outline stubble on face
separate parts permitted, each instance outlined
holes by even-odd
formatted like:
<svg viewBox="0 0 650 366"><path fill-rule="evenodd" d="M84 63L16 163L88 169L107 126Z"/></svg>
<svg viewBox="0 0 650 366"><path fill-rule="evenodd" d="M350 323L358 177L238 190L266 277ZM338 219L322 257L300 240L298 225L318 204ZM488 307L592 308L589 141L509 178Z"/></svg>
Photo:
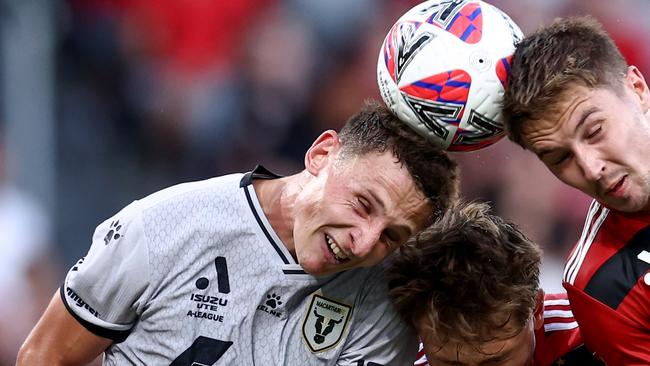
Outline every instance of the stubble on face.
<svg viewBox="0 0 650 366"><path fill-rule="evenodd" d="M619 92L605 88L591 89L581 86L577 86L564 93L560 103L542 118L525 122L522 131L526 147L536 154L553 174L564 183L575 188L596 199L608 207L621 211L634 212L650 209L650 164L646 162L646 157L650 155L650 120L643 112L632 91L626 88ZM593 145L587 138L589 129L580 123L591 110L596 117L587 119L602 120L604 133ZM598 159L603 166L597 177L590 178L574 159ZM556 153L546 153L554 150L567 152L572 161L564 167L553 165ZM622 188L615 191L617 185Z"/></svg>

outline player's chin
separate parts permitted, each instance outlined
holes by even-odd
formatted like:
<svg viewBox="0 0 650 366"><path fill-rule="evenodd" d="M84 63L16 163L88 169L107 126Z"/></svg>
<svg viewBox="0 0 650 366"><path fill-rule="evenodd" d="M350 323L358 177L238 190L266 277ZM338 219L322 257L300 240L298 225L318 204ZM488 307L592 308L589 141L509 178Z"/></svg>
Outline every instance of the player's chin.
<svg viewBox="0 0 650 366"><path fill-rule="evenodd" d="M614 199L605 199L605 206L611 209L622 212L631 213L638 212L647 209L650 204L647 198L643 199L640 197L633 197L629 197Z"/></svg>
<svg viewBox="0 0 650 366"><path fill-rule="evenodd" d="M313 276L325 276L336 272L332 264L319 258L304 258L299 260L299 264L305 272Z"/></svg>

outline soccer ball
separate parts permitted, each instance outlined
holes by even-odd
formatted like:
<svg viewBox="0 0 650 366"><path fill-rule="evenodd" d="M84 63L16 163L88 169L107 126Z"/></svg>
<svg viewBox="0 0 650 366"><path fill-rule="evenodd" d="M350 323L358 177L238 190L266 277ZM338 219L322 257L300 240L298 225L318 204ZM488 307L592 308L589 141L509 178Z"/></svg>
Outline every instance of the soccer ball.
<svg viewBox="0 0 650 366"><path fill-rule="evenodd" d="M504 136L503 119L501 111L501 104L511 59L515 46L523 36L521 31L508 15L492 5L480 0L430 0L417 5L402 16L391 28L382 45L378 59L377 76L381 96L388 107L403 121L411 126L420 134L448 151L467 151L480 149L494 143Z"/></svg>

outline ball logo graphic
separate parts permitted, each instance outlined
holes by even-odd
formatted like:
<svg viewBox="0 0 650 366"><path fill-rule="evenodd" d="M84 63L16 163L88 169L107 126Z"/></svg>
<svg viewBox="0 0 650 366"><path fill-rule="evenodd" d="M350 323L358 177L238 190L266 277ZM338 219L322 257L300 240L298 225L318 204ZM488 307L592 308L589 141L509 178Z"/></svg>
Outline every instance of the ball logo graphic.
<svg viewBox="0 0 650 366"><path fill-rule="evenodd" d="M467 151L480 149L494 143L504 136L501 105L510 65L510 60L516 44L523 36L517 25L504 13L494 6L479 0L430 0L422 3L411 9L398 20L389 31L382 45L378 60L377 75L381 96L388 107L402 120L431 141L450 151Z"/></svg>

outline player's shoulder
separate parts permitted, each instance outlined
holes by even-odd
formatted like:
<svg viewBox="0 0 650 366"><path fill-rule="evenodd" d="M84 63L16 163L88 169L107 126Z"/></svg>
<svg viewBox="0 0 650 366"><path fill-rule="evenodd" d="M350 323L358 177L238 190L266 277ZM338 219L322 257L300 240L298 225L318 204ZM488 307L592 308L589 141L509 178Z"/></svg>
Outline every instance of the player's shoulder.
<svg viewBox="0 0 650 366"><path fill-rule="evenodd" d="M577 322L575 319L566 293L557 293L555 294L545 294L543 313L544 324L542 328L536 331L537 344L536 354L537 363L544 365L554 365L561 364L569 359L574 360L566 365L583 365L575 360L585 360L584 356L575 357L582 353L580 352L583 342Z"/></svg>
<svg viewBox="0 0 650 366"><path fill-rule="evenodd" d="M599 239L596 238L609 214L609 209L603 206L598 201L593 200L588 209L583 228L579 238L567 258L563 276L563 281L574 285L577 277L584 271L584 263L592 247Z"/></svg>
<svg viewBox="0 0 650 366"><path fill-rule="evenodd" d="M121 224L123 229L125 224L136 222L140 222L145 228L162 221L167 223L181 217L189 217L203 214L216 205L220 205L222 200L236 201L238 199L237 192L242 174L231 174L198 181L181 183L160 190L132 202L125 206L113 216L104 221L98 227L106 226L107 230L114 229L109 225ZM162 220L145 219L148 217L159 216L163 213L166 219Z"/></svg>
<svg viewBox="0 0 650 366"><path fill-rule="evenodd" d="M357 311L358 316L366 318L375 316L372 314L381 314L392 310L392 305L388 293L388 287L384 277L384 272L380 265L355 268L336 274L322 286L322 293L328 296L332 296L346 303L353 304L358 309L363 309L361 312Z"/></svg>
<svg viewBox="0 0 650 366"><path fill-rule="evenodd" d="M555 294L545 294L543 311L544 323L544 332L546 333L560 331L569 331L575 329L577 332L578 325L575 319L566 293L557 293Z"/></svg>
<svg viewBox="0 0 650 366"><path fill-rule="evenodd" d="M384 262L373 266L356 268L354 270L343 272L349 277L349 281L355 281L357 286L361 289L362 292L371 292L381 297L388 297L388 284L386 276L386 266Z"/></svg>
<svg viewBox="0 0 650 366"><path fill-rule="evenodd" d="M168 200L180 197L187 197L191 195L196 195L222 193L228 194L236 192L239 187L239 182L244 174L237 173L196 181L180 183L163 189L153 193L141 199L139 204L141 209L146 209L157 205Z"/></svg>
<svg viewBox="0 0 650 366"><path fill-rule="evenodd" d="M420 342L418 350L416 357L416 359L413 366L429 366L428 359L427 361L425 350L424 350L422 342Z"/></svg>
<svg viewBox="0 0 650 366"><path fill-rule="evenodd" d="M363 292L384 293L388 291L388 287L385 278L384 268L380 265L373 265L375 266L353 268L336 274L334 279L327 283L334 283L338 286L343 286L347 287L351 290L354 289L354 293L359 292Z"/></svg>
<svg viewBox="0 0 650 366"><path fill-rule="evenodd" d="M596 200L592 200L587 212L581 235L581 241L584 241L584 238L589 236L593 230L597 230L601 226L603 222L607 217L610 211L609 209Z"/></svg>
<svg viewBox="0 0 650 366"><path fill-rule="evenodd" d="M545 293L544 296L544 303L545 307L548 305L566 304L569 307L568 296L566 292L560 292L558 293Z"/></svg>
<svg viewBox="0 0 650 366"><path fill-rule="evenodd" d="M632 234L644 227L650 222L650 216L647 212L637 213L627 213L614 210L603 205L596 200L592 200L587 212L580 237L573 250L580 250L584 251L584 246L594 240L594 236L600 231L606 231L614 233Z"/></svg>

